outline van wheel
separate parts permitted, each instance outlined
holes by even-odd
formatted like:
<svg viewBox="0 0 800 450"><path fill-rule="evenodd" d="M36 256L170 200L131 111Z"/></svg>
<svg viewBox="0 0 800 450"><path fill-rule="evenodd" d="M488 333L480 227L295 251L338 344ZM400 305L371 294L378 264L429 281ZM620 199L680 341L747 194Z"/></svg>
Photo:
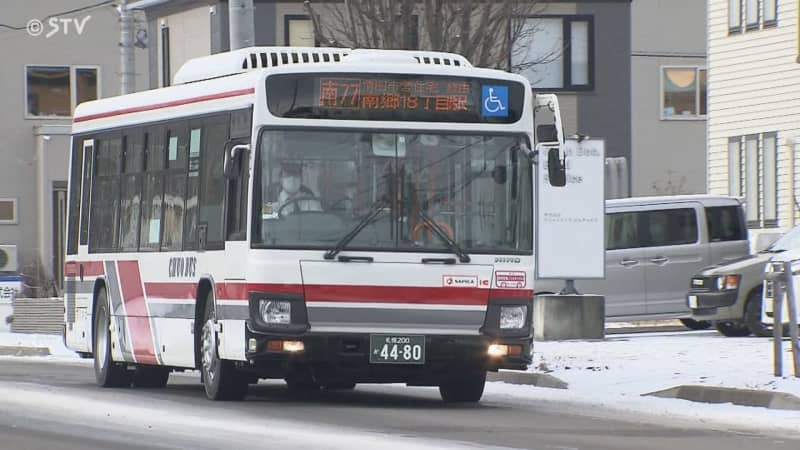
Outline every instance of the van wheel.
<svg viewBox="0 0 800 450"><path fill-rule="evenodd" d="M129 373L124 365L114 362L111 353L111 334L110 327L111 325L107 294L105 288L101 288L97 293L96 302L96 307L93 320L93 333L94 343L93 347L94 359L94 368L97 385L104 387L128 387L131 383L131 378Z"/></svg>
<svg viewBox="0 0 800 450"><path fill-rule="evenodd" d="M727 337L745 337L750 335L751 333L747 326L744 322L738 321L720 321L716 323L716 327L717 331Z"/></svg>
<svg viewBox="0 0 800 450"><path fill-rule="evenodd" d="M167 385L170 372L169 368L158 366L137 366L134 372L132 381L134 387L143 388L163 388Z"/></svg>
<svg viewBox="0 0 800 450"><path fill-rule="evenodd" d="M206 297L203 323L200 342L201 368L203 384L207 397L211 400L243 400L247 394L248 386L247 376L236 369L233 362L220 359L218 353L218 344L216 332L214 302L210 291Z"/></svg>
<svg viewBox="0 0 800 450"><path fill-rule="evenodd" d="M680 322L686 327L692 330L704 330L708 329L713 325L707 321L701 321L685 318L687 319L680 319Z"/></svg>
<svg viewBox="0 0 800 450"><path fill-rule="evenodd" d="M486 370L467 371L454 376L448 377L439 387L440 394L444 402L453 403L457 402L466 403L476 403L480 401L484 390L486 378Z"/></svg>
<svg viewBox="0 0 800 450"><path fill-rule="evenodd" d="M748 297L747 303L745 307L744 318L744 322L752 334L759 337L768 337L772 336L772 330L765 324L761 320L762 297L760 288L752 292Z"/></svg>

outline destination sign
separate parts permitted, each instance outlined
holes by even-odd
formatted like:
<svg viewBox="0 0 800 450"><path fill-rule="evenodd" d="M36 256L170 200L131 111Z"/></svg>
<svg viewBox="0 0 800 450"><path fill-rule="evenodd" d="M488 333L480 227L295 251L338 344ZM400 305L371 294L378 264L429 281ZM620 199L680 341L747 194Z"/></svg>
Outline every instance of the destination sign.
<svg viewBox="0 0 800 450"><path fill-rule="evenodd" d="M267 93L269 108L273 115L281 117L363 120L383 120L488 123L513 123L520 119L524 102L524 88L522 84L503 80L421 75L344 74L292 74L267 77Z"/></svg>

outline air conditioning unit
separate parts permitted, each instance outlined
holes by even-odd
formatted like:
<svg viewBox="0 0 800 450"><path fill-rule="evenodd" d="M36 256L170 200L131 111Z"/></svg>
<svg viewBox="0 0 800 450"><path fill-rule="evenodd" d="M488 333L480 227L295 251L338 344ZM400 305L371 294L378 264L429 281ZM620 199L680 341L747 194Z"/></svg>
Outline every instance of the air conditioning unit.
<svg viewBox="0 0 800 450"><path fill-rule="evenodd" d="M18 264L17 245L0 245L0 272L18 272Z"/></svg>

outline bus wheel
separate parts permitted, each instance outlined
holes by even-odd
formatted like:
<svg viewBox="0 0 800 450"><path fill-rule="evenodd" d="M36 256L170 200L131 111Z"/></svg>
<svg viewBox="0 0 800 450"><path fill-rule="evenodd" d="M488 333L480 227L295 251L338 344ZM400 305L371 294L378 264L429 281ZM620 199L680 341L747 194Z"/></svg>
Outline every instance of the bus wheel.
<svg viewBox="0 0 800 450"><path fill-rule="evenodd" d="M205 303L204 318L200 344L201 366L203 383L207 397L211 400L243 400L247 394L248 384L247 376L237 371L232 361L219 359L214 306L212 295L209 291Z"/></svg>
<svg viewBox="0 0 800 450"><path fill-rule="evenodd" d="M132 382L134 387L145 388L161 388L166 387L170 373L169 368L158 366L138 366L134 372Z"/></svg>
<svg viewBox="0 0 800 450"><path fill-rule="evenodd" d="M111 353L111 347L110 316L107 295L105 288L101 288L98 292L96 299L97 304L94 316L94 368L97 385L104 387L128 387L131 383L131 377L125 366L114 362Z"/></svg>
<svg viewBox="0 0 800 450"><path fill-rule="evenodd" d="M448 403L459 402L468 402L475 403L481 400L484 389L486 378L486 370L475 370L448 377L439 387L440 394L443 400Z"/></svg>

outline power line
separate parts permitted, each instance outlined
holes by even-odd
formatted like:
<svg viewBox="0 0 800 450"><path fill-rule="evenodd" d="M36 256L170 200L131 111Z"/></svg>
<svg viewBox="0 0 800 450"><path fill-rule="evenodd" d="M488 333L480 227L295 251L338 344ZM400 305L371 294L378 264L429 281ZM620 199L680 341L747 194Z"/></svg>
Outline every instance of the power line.
<svg viewBox="0 0 800 450"><path fill-rule="evenodd" d="M43 22L48 19L54 17L71 14L88 10L107 5L112 4L114 0L107 0L98 3L77 8L70 10L52 14L45 16L41 21ZM27 24L23 26L17 26L0 23L0 28L4 28L9 29L14 31L18 31L27 29Z"/></svg>

